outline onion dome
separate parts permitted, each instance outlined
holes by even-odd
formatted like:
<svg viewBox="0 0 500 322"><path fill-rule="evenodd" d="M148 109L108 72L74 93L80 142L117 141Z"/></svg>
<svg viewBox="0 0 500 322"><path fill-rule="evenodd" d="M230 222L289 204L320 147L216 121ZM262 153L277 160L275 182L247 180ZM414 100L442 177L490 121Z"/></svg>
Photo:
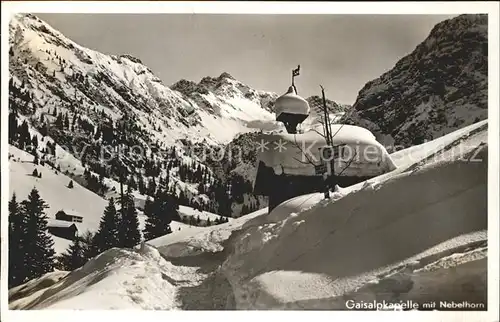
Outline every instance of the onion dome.
<svg viewBox="0 0 500 322"><path fill-rule="evenodd" d="M274 109L276 114L276 120L284 123L289 133L295 133L297 125L305 120L309 115L310 111L310 107L307 101L296 93L295 85L291 85L285 94L281 96L276 100Z"/></svg>
<svg viewBox="0 0 500 322"><path fill-rule="evenodd" d="M296 91L295 86L291 85L285 94L281 96L276 100L275 105L275 111L278 120L282 113L295 114L299 114L309 116L310 108L308 103L305 99L298 95Z"/></svg>

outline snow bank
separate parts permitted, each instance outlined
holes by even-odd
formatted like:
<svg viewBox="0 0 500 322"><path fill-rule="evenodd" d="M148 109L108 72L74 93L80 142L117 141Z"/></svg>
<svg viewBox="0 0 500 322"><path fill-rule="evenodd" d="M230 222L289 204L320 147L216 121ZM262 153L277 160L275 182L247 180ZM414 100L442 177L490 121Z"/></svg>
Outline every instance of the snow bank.
<svg viewBox="0 0 500 322"><path fill-rule="evenodd" d="M88 262L81 268L70 273L51 286L39 291L38 296L20 299L9 304L11 309L122 309L128 308L149 309L173 309L176 305L176 294L174 285L177 277L180 281L189 279L192 269L188 268L175 268L161 257L158 251L146 245L144 249L138 250L111 249ZM169 276L165 275L164 271L169 271Z"/></svg>
<svg viewBox="0 0 500 322"><path fill-rule="evenodd" d="M242 231L232 241L232 251L222 268L233 288L238 309L334 309L345 308L345 301L352 297L400 300L408 296L399 294L408 292L419 293L414 283L408 283L404 291L398 290L398 285L388 284L364 297L354 292L371 282L381 280L394 269L419 260L423 260L434 254L486 239L487 217L487 147L482 149L478 156L482 158L483 162L470 162L456 161L437 165L411 173L407 172L374 187L368 187L351 193L331 203L319 204L307 210L279 221L248 227ZM470 299L473 295L485 301L484 293L480 290L472 292L461 290L454 298ZM438 293L420 294L418 300L440 297ZM451 277L446 284L450 287L458 280ZM485 272L484 262L477 267L479 272ZM439 280L440 273L433 276Z"/></svg>
<svg viewBox="0 0 500 322"><path fill-rule="evenodd" d="M22 306L22 304L32 301L39 297L44 290L52 286L58 282L68 274L68 272L56 270L56 271L48 273L37 279L32 280L26 283L16 287L9 289L8 294L9 302L13 302L11 308L15 308L18 306ZM20 299L23 300L16 301Z"/></svg>
<svg viewBox="0 0 500 322"><path fill-rule="evenodd" d="M479 138L485 142L487 142L487 137L488 119L480 122L473 124L463 128L431 141L405 149L392 153L390 156L393 161L398 167L402 167L410 165L427 157L435 154L446 149L451 146L459 144L459 148L466 149L477 146L477 143L471 140L471 136ZM454 151L457 152L465 152L464 150L460 151ZM442 158L445 160L450 159L448 158Z"/></svg>
<svg viewBox="0 0 500 322"><path fill-rule="evenodd" d="M248 221L261 216L267 214L268 208L266 207L250 214L231 220L227 223L208 227L192 227L188 229L184 229L176 233L163 236L147 242L149 244L156 247L166 258L192 256L207 253L215 253L223 250L225 241L231 236L232 232L237 230L244 226Z"/></svg>

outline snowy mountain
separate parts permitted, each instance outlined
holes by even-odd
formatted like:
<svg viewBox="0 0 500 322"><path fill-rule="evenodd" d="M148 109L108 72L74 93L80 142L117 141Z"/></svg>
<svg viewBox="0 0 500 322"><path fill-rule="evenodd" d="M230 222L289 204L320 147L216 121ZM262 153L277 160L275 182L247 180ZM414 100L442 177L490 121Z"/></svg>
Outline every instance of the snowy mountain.
<svg viewBox="0 0 500 322"><path fill-rule="evenodd" d="M257 120L272 121L274 117L271 111L277 94L254 90L225 73L216 78L205 77L198 83L182 80L170 87L166 86L140 60L129 55L109 56L78 45L33 15L15 15L10 24L10 110L14 115L11 125L20 126L25 119L30 132L37 132L55 142L61 152L81 161L82 167L68 174L74 177L82 176L85 167L98 176L119 181L119 171L125 171L126 184L148 186L150 182L171 190L188 204L216 212L218 206L210 189L215 185L226 186L219 178L214 177L212 171L205 166L206 160L192 153L194 147L207 150L217 147L223 147L239 134L257 130L246 126L248 122ZM103 155L116 146L122 147L121 161L125 164L125 169L110 162L101 162ZM111 181L111 185L90 189L100 194L109 196L111 187L116 187ZM38 149L41 159L46 157L47 151ZM65 162L56 157L54 163ZM203 192L199 191L201 185L206 185ZM134 153L139 153L140 159L134 158Z"/></svg>
<svg viewBox="0 0 500 322"><path fill-rule="evenodd" d="M297 310L312 309L343 310L448 309L444 307L423 307L425 302L473 303L477 307L467 309L486 310L487 260L487 185L488 121L481 121L424 144L391 154L398 166L396 170L347 188L336 188L328 201L319 192L294 198L275 208L270 214L264 209L221 225L204 228L199 227L158 238L134 249L111 249L94 258L75 271L49 273L41 278L9 290L9 305L10 309L218 309L286 309ZM378 307L373 304L384 302L390 306Z"/></svg>
<svg viewBox="0 0 500 322"><path fill-rule="evenodd" d="M138 59L129 55L109 56L78 45L33 15L15 15L10 24L10 64L12 81L29 94L32 101L22 108L25 113L38 116L60 106L64 111L79 112L89 117L92 124L101 121L97 117L116 121L128 114L135 118L139 128L143 129L153 138L163 144L172 144L181 139L198 142L204 139L210 143L228 142L236 134L245 131L245 122L256 119L272 119L271 111L274 94L254 90L224 73L217 78L206 77L198 84L183 80L170 87L164 85L154 73Z"/></svg>
<svg viewBox="0 0 500 322"><path fill-rule="evenodd" d="M32 14L23 14L14 16L10 25L10 71L9 96L12 118L11 127L16 128L26 121L29 133L37 133L38 141L45 138L55 144L57 153L48 151L43 143L38 146L38 153L43 160L51 156L55 165L64 164L67 158L78 160L81 165L69 170L68 175L99 195L109 197L116 194L120 175L124 175L127 184L140 191L140 195L151 194L161 186L178 196L182 204L229 216L238 216L264 206L266 200L251 193L249 177L256 168L252 161L253 144L246 138L252 138L252 132L261 131L266 124L277 125L272 110L277 94L253 89L226 73L216 77L204 77L197 83L183 79L167 87L140 59L127 55L105 55L77 44ZM234 147L244 148L246 157L240 160L230 160L227 151ZM317 116L319 97L311 97L312 115L306 121L311 124L318 122ZM103 184L90 184L83 180L85 169L102 179ZM331 111L337 113L345 108L327 100ZM224 196L226 190L231 184L236 195ZM118 165L115 149L121 151ZM17 137L19 133L13 130L11 137ZM217 151L222 152L222 158L218 158ZM21 142L10 142L17 145Z"/></svg>
<svg viewBox="0 0 500 322"><path fill-rule="evenodd" d="M452 19L446 20L436 25L425 40L415 48L413 52L403 58L390 70L378 78L369 82L361 89L353 107L354 111L345 121L363 126L375 133L380 141L387 146L396 145L406 147L436 138L462 127L487 118L488 62L488 22L487 15L461 15Z"/></svg>

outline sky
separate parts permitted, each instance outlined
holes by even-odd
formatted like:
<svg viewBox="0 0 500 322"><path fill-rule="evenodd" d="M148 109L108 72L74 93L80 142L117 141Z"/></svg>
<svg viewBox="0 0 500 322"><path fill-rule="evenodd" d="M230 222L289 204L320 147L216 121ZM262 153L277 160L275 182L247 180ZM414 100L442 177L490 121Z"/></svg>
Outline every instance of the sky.
<svg viewBox="0 0 500 322"><path fill-rule="evenodd" d="M204 14L101 14L46 13L36 15L80 45L108 54L129 54L138 58L169 86L181 79L198 82L205 76L216 77L225 71L240 81L255 89L281 93L286 91L291 82L291 71L300 64L301 72L295 81L299 96L321 95L319 84L324 86L327 98L343 104L353 104L359 91L367 82L376 78L393 67L399 59L412 52L429 34L434 25L454 15L272 15Z"/></svg>

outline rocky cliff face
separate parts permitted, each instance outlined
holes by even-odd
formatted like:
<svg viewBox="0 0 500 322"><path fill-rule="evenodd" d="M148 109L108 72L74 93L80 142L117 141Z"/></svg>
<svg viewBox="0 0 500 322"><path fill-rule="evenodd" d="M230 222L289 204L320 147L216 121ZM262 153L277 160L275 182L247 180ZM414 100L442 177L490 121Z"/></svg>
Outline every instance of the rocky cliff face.
<svg viewBox="0 0 500 322"><path fill-rule="evenodd" d="M352 124L359 124L374 132L379 140L388 147L395 145L406 147L428 141L457 129L487 118L488 54L487 15L462 15L455 18L444 21L436 25L425 40L416 47L414 51L399 61L393 68L376 79L369 82L361 89L351 112L343 121Z"/></svg>

